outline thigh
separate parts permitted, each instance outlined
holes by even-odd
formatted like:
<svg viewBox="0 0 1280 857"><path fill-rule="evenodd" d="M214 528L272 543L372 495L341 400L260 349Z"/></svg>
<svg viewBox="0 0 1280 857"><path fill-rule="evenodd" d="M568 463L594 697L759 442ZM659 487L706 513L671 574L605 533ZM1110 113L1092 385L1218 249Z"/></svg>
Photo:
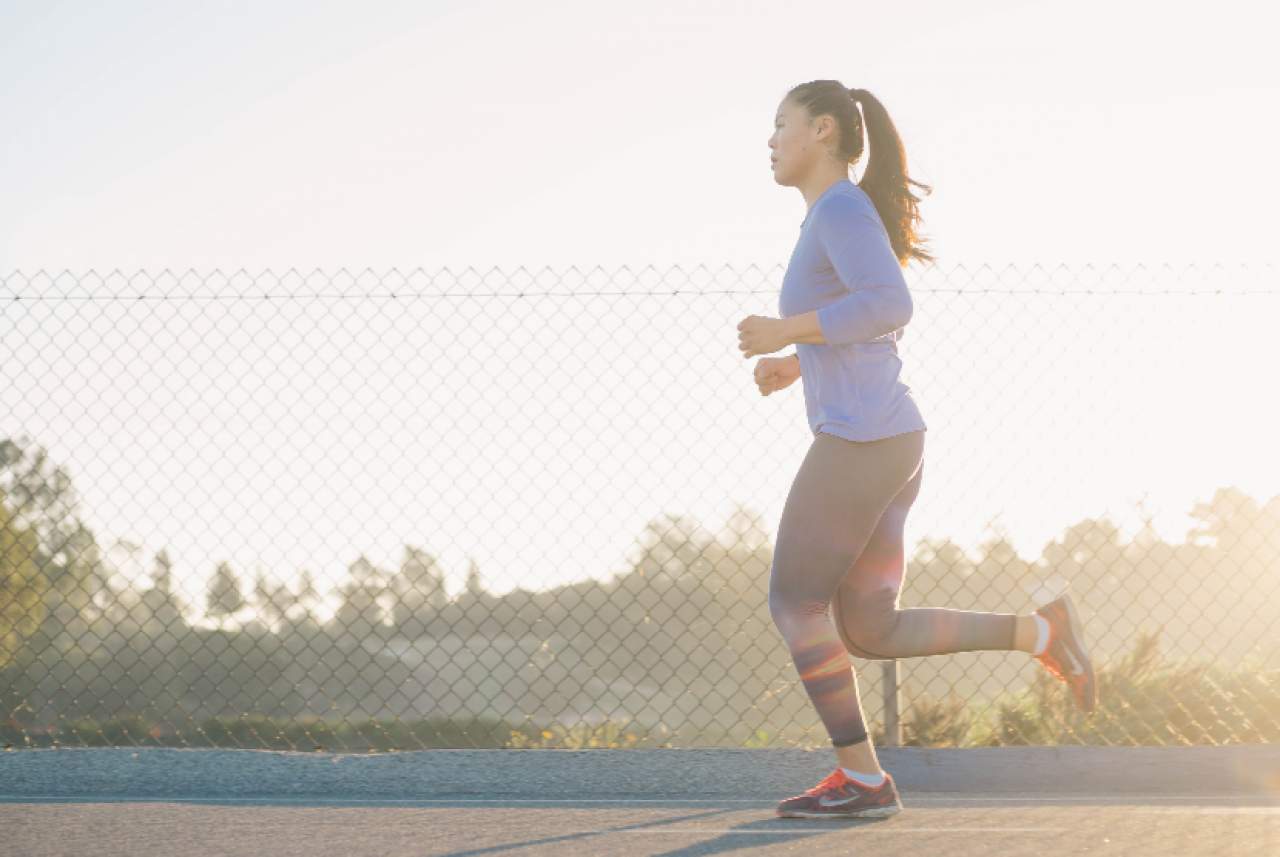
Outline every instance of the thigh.
<svg viewBox="0 0 1280 857"><path fill-rule="evenodd" d="M810 602L827 602L870 540L886 508L901 492L919 468L923 454L923 432L911 432L874 441L855 442L824 433L817 433L796 475L783 508L776 541L774 566L771 575L771 592Z"/></svg>
<svg viewBox="0 0 1280 857"><path fill-rule="evenodd" d="M888 630L899 603L906 565L904 540L905 520L912 504L919 493L923 470L923 458L916 472L885 509L864 549L848 570L832 597L833 622L847 650L858 656L869 659L882 659L886 656L866 651L854 642L850 634L850 628L869 635Z"/></svg>
<svg viewBox="0 0 1280 857"><path fill-rule="evenodd" d="M850 566L840 584L840 597L848 599L860 593L890 588L896 593L900 591L905 573L905 549L904 538L906 518L919 493L923 474L923 458L915 473L885 508L863 550Z"/></svg>

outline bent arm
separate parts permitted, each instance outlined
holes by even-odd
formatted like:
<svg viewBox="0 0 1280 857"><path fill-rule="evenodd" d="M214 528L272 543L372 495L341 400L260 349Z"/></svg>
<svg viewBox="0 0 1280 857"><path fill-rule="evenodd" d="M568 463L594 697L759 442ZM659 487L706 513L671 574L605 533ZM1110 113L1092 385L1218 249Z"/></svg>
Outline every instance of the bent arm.
<svg viewBox="0 0 1280 857"><path fill-rule="evenodd" d="M909 293L890 287L878 286L851 294L817 310L783 319L789 326L788 341L792 343L840 345L871 342L906 325L912 317L914 308Z"/></svg>
<svg viewBox="0 0 1280 857"><path fill-rule="evenodd" d="M871 341L905 326L913 315L914 305L900 266L882 226L853 199L838 196L827 201L815 226L817 237L840 281L850 293L834 302L810 312L790 318L795 342L838 345Z"/></svg>
<svg viewBox="0 0 1280 857"><path fill-rule="evenodd" d="M846 296L814 312L816 323L825 342L837 345L869 342L905 326L913 316L914 306L906 285L878 284Z"/></svg>

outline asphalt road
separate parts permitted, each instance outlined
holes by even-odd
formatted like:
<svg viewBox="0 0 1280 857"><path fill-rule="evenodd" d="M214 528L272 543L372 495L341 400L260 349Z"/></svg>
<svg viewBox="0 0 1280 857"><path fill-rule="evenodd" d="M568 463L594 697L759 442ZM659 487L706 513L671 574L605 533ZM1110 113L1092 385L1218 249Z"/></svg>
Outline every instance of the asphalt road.
<svg viewBox="0 0 1280 857"><path fill-rule="evenodd" d="M369 755L145 749L19 751L0 755L0 855L7 857L146 855L273 855L311 857L370 855L593 855L814 854L973 855L1280 855L1280 747L1258 745L1210 748L989 748L966 750L878 749L882 764L898 778L905 810L887 820L813 820L776 818L776 800L811 786L834 766L830 750L742 750L430 751Z"/></svg>

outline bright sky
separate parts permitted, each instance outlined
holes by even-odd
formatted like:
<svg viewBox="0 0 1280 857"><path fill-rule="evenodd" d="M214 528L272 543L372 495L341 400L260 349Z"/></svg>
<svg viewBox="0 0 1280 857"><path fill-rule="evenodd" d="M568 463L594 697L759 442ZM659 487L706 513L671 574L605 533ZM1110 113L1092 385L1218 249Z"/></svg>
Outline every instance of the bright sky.
<svg viewBox="0 0 1280 857"><path fill-rule="evenodd" d="M1279 15L1267 5L1236 0L1197 7L1151 2L683 3L473 2L7 3L0 7L0 188L0 292L41 293L36 271L288 270L499 269L762 267L740 295L701 299L478 299L375 306L155 305L127 311L5 302L2 434L30 433L68 466L100 535L169 549L195 588L220 558L284 573L305 566L334 578L360 553L393 567L406 541L445 555L456 589L472 556L496 592L618 570L638 524L665 511L694 514L710 526L733 500L762 511L771 528L808 439L799 388L761 400L736 349L735 323L749 313L776 315L776 288L805 210L799 192L773 183L766 147L777 102L794 83L827 76L871 90L886 103L905 141L912 176L936 188L922 204L925 231L944 268L1042 264L1240 265L1275 288L1274 213L1280 73L1270 55ZM1025 307L927 291L976 287L970 275L909 274L919 313L903 339L904 373L930 423L929 475L909 534L978 538L987 519L1001 516L1028 550L1073 520L1145 491L1184 512L1197 492L1230 483L1272 495L1280 486L1268 445L1277 415L1251 396L1264 359L1274 366L1274 299L1246 300L1140 298L1124 306L1053 299ZM1047 352L1035 326L1067 310L1080 331ZM1230 444L1205 446L1230 417L1247 424ZM654 279L603 278L611 291L649 291ZM686 326L686 339L644 327L655 318ZM674 372L689 361L714 369L695 380ZM127 292L86 277L85 291ZM1186 350L1210 329L1215 348ZM718 284L674 278L695 293ZM249 456L227 476L232 449ZM482 418L509 408L509 425ZM59 358L78 344L83 361Z"/></svg>

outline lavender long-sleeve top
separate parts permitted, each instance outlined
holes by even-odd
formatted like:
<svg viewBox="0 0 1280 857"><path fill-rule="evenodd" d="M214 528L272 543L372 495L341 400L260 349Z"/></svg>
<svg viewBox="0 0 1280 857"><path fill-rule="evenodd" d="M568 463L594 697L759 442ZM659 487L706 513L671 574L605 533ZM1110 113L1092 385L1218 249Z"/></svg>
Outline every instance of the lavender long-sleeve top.
<svg viewBox="0 0 1280 857"><path fill-rule="evenodd" d="M788 317L815 310L826 344L796 343L808 422L813 433L824 432L852 441L874 440L927 427L907 385L898 380L902 364L895 344L913 313L913 302L885 229L870 197L848 178L831 184L810 206L784 276L779 299L780 316Z"/></svg>

